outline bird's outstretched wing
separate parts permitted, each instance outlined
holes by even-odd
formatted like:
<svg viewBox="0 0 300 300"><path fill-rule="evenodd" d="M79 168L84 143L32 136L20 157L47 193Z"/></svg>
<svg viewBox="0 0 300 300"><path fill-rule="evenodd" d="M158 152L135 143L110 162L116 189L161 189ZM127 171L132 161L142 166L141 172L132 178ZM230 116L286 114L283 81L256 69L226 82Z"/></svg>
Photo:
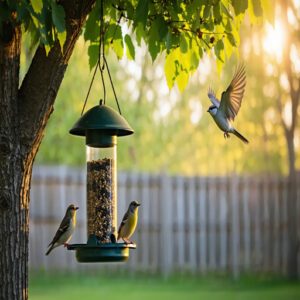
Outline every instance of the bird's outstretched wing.
<svg viewBox="0 0 300 300"><path fill-rule="evenodd" d="M209 87L208 94L208 96L212 103L214 105L218 108L220 106L220 102L216 97L215 93L211 87Z"/></svg>
<svg viewBox="0 0 300 300"><path fill-rule="evenodd" d="M129 211L127 211L124 216L118 230L118 239L119 239L122 227L125 225L128 219L129 215Z"/></svg>
<svg viewBox="0 0 300 300"><path fill-rule="evenodd" d="M242 99L244 94L246 83L246 78L245 67L242 63L237 69L233 78L231 82L226 91L222 93L222 95L220 105L220 110L223 111L226 117L231 120L234 120L241 106Z"/></svg>

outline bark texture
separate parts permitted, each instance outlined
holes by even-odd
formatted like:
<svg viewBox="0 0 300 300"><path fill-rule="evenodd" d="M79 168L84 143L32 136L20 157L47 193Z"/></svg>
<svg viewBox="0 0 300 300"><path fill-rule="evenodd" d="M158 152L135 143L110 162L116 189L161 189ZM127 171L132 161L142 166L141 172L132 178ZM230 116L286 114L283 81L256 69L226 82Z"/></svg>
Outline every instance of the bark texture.
<svg viewBox="0 0 300 300"><path fill-rule="evenodd" d="M47 57L43 47L38 48L27 73L20 87L19 82L20 53L22 33L19 25L8 23L2 24L5 29L0 37L0 267L0 300L28 300L28 254L29 216L29 194L33 162L41 142L46 124L53 110L53 105L70 57L79 36L87 15L95 1L61 1L66 13L67 33L67 39L62 53L57 42Z"/></svg>

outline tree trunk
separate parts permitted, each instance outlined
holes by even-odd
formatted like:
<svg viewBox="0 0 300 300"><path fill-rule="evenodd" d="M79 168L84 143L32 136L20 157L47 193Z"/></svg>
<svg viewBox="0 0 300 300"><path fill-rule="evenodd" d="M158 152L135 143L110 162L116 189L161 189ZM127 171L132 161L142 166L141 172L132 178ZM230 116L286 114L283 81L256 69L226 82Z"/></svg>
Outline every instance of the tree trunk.
<svg viewBox="0 0 300 300"><path fill-rule="evenodd" d="M289 164L288 189L287 193L288 205L287 209L288 211L288 242L289 240L288 249L288 269L287 271L289 279L294 280L298 278L298 247L297 212L297 186L295 164L294 134L293 131L289 131L286 135L287 146L288 150Z"/></svg>
<svg viewBox="0 0 300 300"><path fill-rule="evenodd" d="M289 279L293 280L298 278L298 244L297 221L297 186L295 164L295 152L294 137L297 120L297 115L300 93L300 81L293 72L292 68L293 62L291 58L291 51L294 44L295 47L294 39L294 35L296 32L295 27L288 22L288 11L293 5L292 1L280 0L279 5L283 26L286 30L285 39L285 45L283 48L283 57L281 73L286 73L288 79L290 91L290 95L292 107L291 114L291 126L288 125L282 117L282 123L285 135L287 147L289 168L288 185L287 197L288 203L287 208L288 220L287 224L288 230L288 261L287 272ZM279 112L282 114L282 104ZM298 81L298 85L294 83Z"/></svg>
<svg viewBox="0 0 300 300"><path fill-rule="evenodd" d="M64 7L66 14L67 37L62 54L58 41L47 56L43 47L38 48L23 82L19 89L19 77L21 38L21 32L20 25L13 25L6 21L3 33L0 37L0 267L0 300L28 300L28 263L29 209L29 199L32 165L42 139L44 130L48 120L53 110L53 105L65 72L67 64L86 18L95 0L77 1L64 0L60 2Z"/></svg>
<svg viewBox="0 0 300 300"><path fill-rule="evenodd" d="M27 271L28 251L28 196L29 180L24 180L25 175L22 160L23 153L20 148L18 110L18 94L19 76L21 33L20 27L13 28L9 23L5 25L6 36L2 38L0 46L0 124L0 160L1 164L0 173L0 263L0 295L1 299L26 299L28 279Z"/></svg>

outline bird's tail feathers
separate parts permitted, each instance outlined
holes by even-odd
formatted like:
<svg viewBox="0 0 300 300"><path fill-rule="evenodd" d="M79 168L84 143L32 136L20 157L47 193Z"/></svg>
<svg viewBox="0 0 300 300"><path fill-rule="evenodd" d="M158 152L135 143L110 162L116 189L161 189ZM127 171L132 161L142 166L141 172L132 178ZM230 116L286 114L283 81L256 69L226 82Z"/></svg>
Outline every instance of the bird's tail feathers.
<svg viewBox="0 0 300 300"><path fill-rule="evenodd" d="M50 255L48 254L52 251L53 247L50 247L47 251L45 255L48 256L46 255Z"/></svg>
<svg viewBox="0 0 300 300"><path fill-rule="evenodd" d="M249 142L247 139L236 130L234 128L233 134L236 136L246 144L250 143Z"/></svg>
<svg viewBox="0 0 300 300"><path fill-rule="evenodd" d="M50 252L56 247L55 244L50 243L48 247L50 246L50 247L47 251L45 255L49 255Z"/></svg>

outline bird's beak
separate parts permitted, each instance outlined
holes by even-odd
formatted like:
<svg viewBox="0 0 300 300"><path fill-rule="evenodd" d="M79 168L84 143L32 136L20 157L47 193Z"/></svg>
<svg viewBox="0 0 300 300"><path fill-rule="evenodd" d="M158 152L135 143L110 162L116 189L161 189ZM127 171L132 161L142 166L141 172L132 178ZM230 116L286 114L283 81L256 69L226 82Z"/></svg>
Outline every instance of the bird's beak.
<svg viewBox="0 0 300 300"><path fill-rule="evenodd" d="M78 210L79 208L80 207L75 207L75 210Z"/></svg>
<svg viewBox="0 0 300 300"><path fill-rule="evenodd" d="M142 204L138 203L135 205L139 206Z"/></svg>

